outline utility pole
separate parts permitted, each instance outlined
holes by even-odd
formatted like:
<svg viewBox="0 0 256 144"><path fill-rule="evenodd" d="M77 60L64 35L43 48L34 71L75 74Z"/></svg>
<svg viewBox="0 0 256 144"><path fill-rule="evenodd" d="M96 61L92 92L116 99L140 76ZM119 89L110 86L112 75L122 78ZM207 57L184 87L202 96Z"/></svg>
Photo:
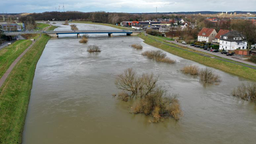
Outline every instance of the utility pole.
<svg viewBox="0 0 256 144"><path fill-rule="evenodd" d="M156 14L157 12L157 6L156 8Z"/></svg>

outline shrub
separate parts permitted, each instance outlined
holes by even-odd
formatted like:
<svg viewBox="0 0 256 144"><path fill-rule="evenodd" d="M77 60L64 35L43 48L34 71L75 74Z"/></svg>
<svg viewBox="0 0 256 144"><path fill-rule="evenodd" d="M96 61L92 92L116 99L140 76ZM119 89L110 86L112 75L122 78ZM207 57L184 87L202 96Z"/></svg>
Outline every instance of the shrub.
<svg viewBox="0 0 256 144"><path fill-rule="evenodd" d="M71 26L71 30L75 31L78 30L77 26L73 24L74 25L69 25Z"/></svg>
<svg viewBox="0 0 256 144"><path fill-rule="evenodd" d="M204 84L212 84L218 82L220 82L220 77L212 72L212 71L206 68L206 69L201 70L199 74L200 78L200 81Z"/></svg>
<svg viewBox="0 0 256 144"><path fill-rule="evenodd" d="M69 25L69 24L68 20L66 20L63 25Z"/></svg>
<svg viewBox="0 0 256 144"><path fill-rule="evenodd" d="M155 30L149 29L148 30L147 28L146 33L154 36L162 36L164 35L160 32Z"/></svg>
<svg viewBox="0 0 256 144"><path fill-rule="evenodd" d="M198 66L190 65L191 66L186 66L181 69L181 70L184 74L188 74L197 76L199 74L199 70Z"/></svg>
<svg viewBox="0 0 256 144"><path fill-rule="evenodd" d="M37 36L37 34L22 34L21 36L25 38L26 39L31 39Z"/></svg>
<svg viewBox="0 0 256 144"><path fill-rule="evenodd" d="M250 57L249 60L250 61L254 63L256 63L256 55L254 55Z"/></svg>
<svg viewBox="0 0 256 144"><path fill-rule="evenodd" d="M156 77L152 74L143 74L139 76L132 70L134 69L128 69L124 71L124 73L117 76L115 83L118 89L122 90L122 92L117 95L119 99L126 102L130 101L132 105L131 109L132 113L136 114L143 113L143 114L152 116L154 120L151 122L158 122L163 118L172 117L176 120L179 120L182 112L181 113L180 105L178 99L176 99L176 97L169 98L171 97L166 97L166 91L157 86L157 84L158 78Z"/></svg>
<svg viewBox="0 0 256 144"><path fill-rule="evenodd" d="M131 45L132 47L138 50L139 50L143 49L142 45L136 44Z"/></svg>
<svg viewBox="0 0 256 144"><path fill-rule="evenodd" d="M87 37L86 36L82 36L82 39L78 42L83 43L87 43L88 41Z"/></svg>
<svg viewBox="0 0 256 144"><path fill-rule="evenodd" d="M171 64L175 63L175 61L170 59L166 57L166 54L161 51L157 50L159 51L146 51L141 54L144 56L146 56L150 59L152 59L158 62L171 63Z"/></svg>
<svg viewBox="0 0 256 144"><path fill-rule="evenodd" d="M102 52L101 51L98 46L92 45L89 46L87 51L90 53L98 52Z"/></svg>
<svg viewBox="0 0 256 144"><path fill-rule="evenodd" d="M256 83L252 84L254 83L249 84L251 83L246 84L248 85L243 84L239 86L235 89L233 90L232 95L236 97L238 97L244 100L256 102Z"/></svg>

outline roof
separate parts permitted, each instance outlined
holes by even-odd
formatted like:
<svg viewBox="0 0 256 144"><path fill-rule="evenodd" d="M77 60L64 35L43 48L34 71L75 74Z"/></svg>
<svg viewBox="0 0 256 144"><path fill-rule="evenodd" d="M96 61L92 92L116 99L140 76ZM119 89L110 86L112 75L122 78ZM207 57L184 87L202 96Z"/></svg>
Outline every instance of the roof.
<svg viewBox="0 0 256 144"><path fill-rule="evenodd" d="M210 35L215 29L209 28L204 28L199 32L198 36L200 36L209 37Z"/></svg>
<svg viewBox="0 0 256 144"><path fill-rule="evenodd" d="M229 41L234 41L238 42L246 40L245 36L240 33L236 31L231 31L225 34L220 37L220 40Z"/></svg>
<svg viewBox="0 0 256 144"><path fill-rule="evenodd" d="M220 29L220 30L215 37L216 39L220 39L221 35L223 35L229 32L229 30Z"/></svg>

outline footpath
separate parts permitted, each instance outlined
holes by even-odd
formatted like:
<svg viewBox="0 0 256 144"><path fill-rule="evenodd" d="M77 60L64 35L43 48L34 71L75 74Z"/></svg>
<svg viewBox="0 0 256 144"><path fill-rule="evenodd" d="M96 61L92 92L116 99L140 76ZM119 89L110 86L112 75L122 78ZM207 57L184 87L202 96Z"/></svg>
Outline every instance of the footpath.
<svg viewBox="0 0 256 144"><path fill-rule="evenodd" d="M1 78L0 81L0 88L1 88L5 81L6 80L13 69L20 60L27 52L38 40L41 36L41 33L40 36L34 41L32 43L29 47L25 50L24 51L20 56L16 58L14 62L12 63L8 69ZM51 26L49 26L44 29L45 30L46 30Z"/></svg>

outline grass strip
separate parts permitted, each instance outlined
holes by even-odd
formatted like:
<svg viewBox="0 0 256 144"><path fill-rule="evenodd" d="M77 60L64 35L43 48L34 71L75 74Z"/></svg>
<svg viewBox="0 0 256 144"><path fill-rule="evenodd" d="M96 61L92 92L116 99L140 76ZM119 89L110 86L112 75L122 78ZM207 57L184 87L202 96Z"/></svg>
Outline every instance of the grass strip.
<svg viewBox="0 0 256 144"><path fill-rule="evenodd" d="M41 23L37 23L36 26L36 30L42 30L47 27L49 26L49 24Z"/></svg>
<svg viewBox="0 0 256 144"><path fill-rule="evenodd" d="M146 36L142 33L138 35L140 38L144 39L144 42L148 44L161 49L168 52L173 54L199 63L204 65L218 69L231 74L235 75L251 80L256 81L256 70L248 67L225 61L209 57L203 56L199 54L195 53L191 51L186 50L186 49L181 47L177 48L167 45L163 42L158 42L154 40L155 39L150 36Z"/></svg>
<svg viewBox="0 0 256 144"><path fill-rule="evenodd" d="M30 40L19 40L10 45L0 50L0 78L2 77L9 67L22 52L32 44L32 41Z"/></svg>
<svg viewBox="0 0 256 144"><path fill-rule="evenodd" d="M93 24L107 26L119 29L126 30L134 30L132 28L128 27L124 27L116 25L104 23L96 23L88 21L72 21L72 23L80 23L89 24Z"/></svg>
<svg viewBox="0 0 256 144"><path fill-rule="evenodd" d="M0 89L0 143L7 144L16 144L22 142L22 133L24 125L26 115L33 81L36 65L50 37L46 35L42 35L31 48L21 59L14 68L6 80L4 84Z"/></svg>

